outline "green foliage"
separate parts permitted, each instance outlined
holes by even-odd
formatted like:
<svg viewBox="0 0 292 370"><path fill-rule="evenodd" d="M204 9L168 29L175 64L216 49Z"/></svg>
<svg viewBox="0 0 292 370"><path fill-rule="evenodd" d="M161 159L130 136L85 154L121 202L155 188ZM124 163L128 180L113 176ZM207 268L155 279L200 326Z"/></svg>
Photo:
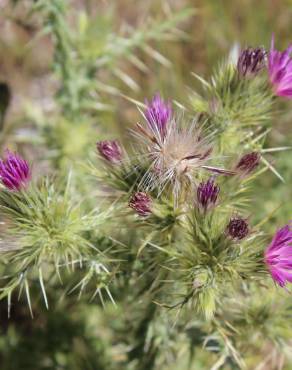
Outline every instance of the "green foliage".
<svg viewBox="0 0 292 370"><path fill-rule="evenodd" d="M57 299L52 296L49 301L54 301L55 309L46 311L34 318L32 327L29 323L22 320L26 316L20 306L24 302L19 302L19 306L13 309L13 316L19 320L15 324L7 322L2 326L1 331L0 349L1 351L1 366L7 369L11 370L20 368L24 370L34 369L43 370L53 370L57 368L65 368L77 370L81 368L87 370L100 369L105 370L112 369L110 356L107 352L106 345L101 338L97 338L95 330L96 325L101 325L100 318L100 311L96 308L87 307L82 304L75 303L74 305L58 302L58 308L56 307ZM91 324L87 320L88 313L95 318Z"/></svg>
<svg viewBox="0 0 292 370"><path fill-rule="evenodd" d="M272 92L268 84L267 78L262 71L259 75L252 77L241 77L238 73L236 66L232 62L227 60L219 66L212 76L210 82L203 80L200 76L194 75L201 81L206 93L206 98L202 97L193 91L190 97L191 104L195 111L199 111L207 116L211 130L216 130L217 134L221 136L220 145L222 152L234 151L238 146L246 135L250 135L251 128L257 129L270 122L272 116L273 100ZM238 135L238 131L241 131L241 135Z"/></svg>
<svg viewBox="0 0 292 370"><path fill-rule="evenodd" d="M68 182L64 192L56 189L56 185L51 183L46 179L38 186L33 185L28 189L21 192L14 192L2 190L0 195L1 209L7 225L6 232L9 239L13 240L12 244L7 244L3 252L8 264L8 273L6 286L2 288L1 298L7 296L10 306L11 296L14 290L19 287L20 291L25 290L29 306L31 311L29 287L29 280L38 277L43 296L47 307L48 305L44 281L44 273L49 281L56 272L62 281L59 269L63 267L72 268L77 262L81 265L92 258L96 260L90 262L88 274L81 282L82 289L94 273L101 276L110 273L101 262L97 262L96 257L92 257L94 251L105 262L105 256L101 254L97 247L86 238L88 232L97 228L109 217L109 213L100 213L97 209L86 215L82 215L80 202L73 202L70 193L70 182Z"/></svg>
<svg viewBox="0 0 292 370"><path fill-rule="evenodd" d="M149 43L161 40L177 40L179 36L176 25L189 17L194 13L193 9L183 9L164 20L150 21L141 29L130 29L126 36L113 32L114 21L109 15L107 19L97 16L93 18L84 11L74 14L76 27L72 27L68 22L69 3L63 0L39 0L32 7L32 15L41 16L44 23L41 34L50 34L55 46L54 50L53 69L60 83L56 96L58 104L58 109L50 118L42 116L38 117L29 109L28 113L29 119L33 120L38 129L37 136L39 137L37 142L41 141L50 152L50 156L53 160L52 164L58 168L68 171L68 166L78 160L87 158L89 147L93 145L92 134L103 122L105 113L111 114L114 109L113 97L126 95L116 87L112 86L108 81L111 77L122 81L122 83L135 91L139 88L137 83L127 72L122 69L122 60L144 70L143 61L133 54L139 50L146 52L153 59L163 63L166 59L154 49L149 47Z"/></svg>
<svg viewBox="0 0 292 370"><path fill-rule="evenodd" d="M38 0L31 10L44 15L44 32L51 34L55 43L54 69L62 83L58 95L63 112L72 122L78 122L82 113L93 114L97 111L109 108L108 104L104 103L100 95L104 92L112 92L116 94L120 92L101 80L99 76L106 68L135 90L138 86L132 78L120 69L117 62L122 58L132 60L138 66L144 64L132 55L135 48L144 49L150 41L165 39L176 39L175 26L181 21L189 17L195 12L191 9L184 9L166 20L147 25L144 29L130 30L127 37L112 33L110 20L96 18L91 20L86 13L82 12L77 17L77 29L72 29L66 19L68 4L63 0ZM158 54L153 49L153 57Z"/></svg>

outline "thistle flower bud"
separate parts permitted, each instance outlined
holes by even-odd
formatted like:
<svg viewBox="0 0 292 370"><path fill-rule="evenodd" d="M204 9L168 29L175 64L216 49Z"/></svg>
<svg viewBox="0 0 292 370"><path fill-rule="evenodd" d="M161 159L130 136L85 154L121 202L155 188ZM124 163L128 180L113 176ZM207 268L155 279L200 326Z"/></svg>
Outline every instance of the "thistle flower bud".
<svg viewBox="0 0 292 370"><path fill-rule="evenodd" d="M265 262L271 274L273 279L276 283L282 287L288 282L292 283L292 221L290 221L290 226L289 224L278 230L274 236L272 242L268 247L265 252Z"/></svg>
<svg viewBox="0 0 292 370"><path fill-rule="evenodd" d="M121 161L122 157L122 150L117 140L108 140L104 141L101 141L96 143L97 149L98 151L103 158L112 163L117 163Z"/></svg>
<svg viewBox="0 0 292 370"><path fill-rule="evenodd" d="M253 48L249 47L241 51L241 53L238 60L237 67L237 68L239 75L243 77L255 75L261 70L265 67L266 61L266 52L263 48L259 47L257 48Z"/></svg>
<svg viewBox="0 0 292 370"><path fill-rule="evenodd" d="M247 221L244 219L239 217L237 218L232 218L227 226L227 232L229 236L233 239L241 240L247 236L249 232L249 227Z"/></svg>
<svg viewBox="0 0 292 370"><path fill-rule="evenodd" d="M25 187L29 181L31 177L31 173L30 168L26 160L24 160L21 156L16 153L13 153L7 150L5 158L2 160L0 160L0 177L1 181L6 188L10 190L17 191Z"/></svg>
<svg viewBox="0 0 292 370"><path fill-rule="evenodd" d="M197 197L198 203L205 211L216 203L218 195L220 190L219 186L215 184L214 180L211 176L207 182L201 182L198 187L197 190Z"/></svg>
<svg viewBox="0 0 292 370"><path fill-rule="evenodd" d="M160 134L165 135L166 129L167 124L171 118L172 114L172 110L170 102L165 102L158 93L157 93L149 103L146 99L146 106L145 116L150 127L154 131L159 130Z"/></svg>
<svg viewBox="0 0 292 370"><path fill-rule="evenodd" d="M137 212L137 214L143 217L147 216L152 213L151 212L151 204L152 202L150 197L147 193L143 192L136 192L132 197L129 202L129 207L133 209Z"/></svg>
<svg viewBox="0 0 292 370"><path fill-rule="evenodd" d="M247 174L251 172L259 165L260 159L260 154L256 152L253 152L243 155L237 164L236 169L237 170L243 173Z"/></svg>

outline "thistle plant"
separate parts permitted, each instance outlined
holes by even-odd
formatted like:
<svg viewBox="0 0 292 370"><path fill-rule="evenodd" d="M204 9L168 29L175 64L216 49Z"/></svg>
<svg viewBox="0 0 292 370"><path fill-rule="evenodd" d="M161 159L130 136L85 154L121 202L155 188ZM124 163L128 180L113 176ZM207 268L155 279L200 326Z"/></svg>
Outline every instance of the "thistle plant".
<svg viewBox="0 0 292 370"><path fill-rule="evenodd" d="M253 48L249 47L240 52L237 62L233 60L227 60L219 65L213 74L209 82L194 74L202 83L205 92L204 97L195 92L192 93L190 97L192 107L206 116L207 121L212 129L217 131L217 135L221 137L220 148L221 146L223 151L235 152L238 145L245 140L251 141L253 140L258 141L257 136L260 138L266 125L271 119L274 100L274 92L270 82L270 73L269 60L271 59L272 51L267 51L262 47ZM236 130L241 132L241 135L237 135ZM257 126L259 130L253 130ZM251 132L255 136L251 137Z"/></svg>
<svg viewBox="0 0 292 370"><path fill-rule="evenodd" d="M242 135L248 129L253 136L252 123L247 126L242 111L234 122L230 117L229 123L218 128L218 122L225 119L214 112L203 119L197 116L191 120L186 113L176 112L169 101L156 94L152 100L146 100L145 110L141 112L145 123L139 123L131 130L130 139L133 143L131 152L124 155L125 164L119 165L132 167L130 196L119 197L119 202L123 202L135 211L138 217L134 222L141 225L141 245L137 250L137 257L143 259L144 267L140 276L148 277L152 284L144 294L152 294L152 299L159 310L177 311L175 322L178 326L191 312L207 325L200 325L207 338L210 329L222 342L221 352L226 350L222 364L230 360L237 366L244 367L244 360L230 336L224 334L226 329L222 324L221 308L229 299L233 300L241 290L250 298L254 289L270 289L269 275L282 287L291 280L291 242L289 225L279 230L268 247L268 236L255 224L249 210L248 194L250 185L264 171L271 169L262 158L260 145L254 146L253 141ZM227 64L226 68L234 75L234 81L224 80L227 89L249 89L248 84L259 78L266 68L266 60L271 54L260 48L255 50L248 49L239 56L238 64L233 67ZM114 190L121 190L120 181L111 175L117 170L115 164L106 167L107 174L101 178ZM238 156L234 148L222 146L222 140L235 124L237 128L233 132L234 140L241 148L242 155ZM265 110L272 112L272 87L266 82L262 86L262 95L271 97L265 103ZM234 91L232 111L242 97ZM254 118L261 122L261 112L254 112ZM129 173L121 171L120 175L126 180ZM163 210L158 218L154 216L157 209ZM172 227L164 228L164 224L172 222ZM231 114L231 106L227 107L225 113ZM172 217L165 209L170 206ZM219 99L227 99L224 93ZM261 288L264 280L267 287ZM150 265L147 269L147 258ZM241 127L241 113L243 118ZM209 325L214 321L216 325Z"/></svg>
<svg viewBox="0 0 292 370"><path fill-rule="evenodd" d="M31 313L33 315L30 296L30 284L38 277L40 286L45 303L48 308L48 302L44 282L46 278L52 279L56 272L62 282L60 270L65 267L73 269L76 263L82 264L93 259L97 261L99 257L91 255L93 250L105 261L106 257L99 251L98 247L88 240L86 236L87 231L105 221L108 216L106 213L100 213L96 210L85 216L81 215L80 204L72 202L69 195L70 182L67 183L65 190L57 186L47 178L41 180L38 185L32 180L33 175L27 162L17 154L7 152L6 157L1 163L1 180L5 188L1 190L0 196L1 200L1 213L5 221L7 240L1 251L5 262L7 258L7 281L1 292L1 298L7 297L9 310L13 292L18 289L25 292ZM105 271L109 271L104 267Z"/></svg>
<svg viewBox="0 0 292 370"><path fill-rule="evenodd" d="M129 122L130 129L126 140L111 129L103 136L101 112L116 102L104 106L109 94L127 96L101 78L104 71L128 82L135 92L135 81L120 69L118 58L128 58L141 68L142 61L134 55L135 49L146 50L148 41L162 39L184 15L153 24L149 29L134 30L126 37L106 32L99 48L88 48L96 34L94 25L84 13L79 19L79 28L73 31L67 20L68 5L64 0L40 1L34 3L31 11L41 17L55 44L54 71L60 82L54 103L57 108L52 117L45 117L41 131L49 164L44 171L38 163L29 164L24 155L5 150L0 161L0 208L2 231L0 250L2 276L0 298L8 301L8 315L13 318L13 309L22 305L24 296L32 316L42 310L41 298L50 315L57 315L72 306L79 317L83 314L86 328L98 341L100 359L96 359L85 351L88 362L81 360L80 368L147 370L176 368L183 369L228 369L251 368L249 356L259 352L259 369L267 350L288 364L292 344L286 324L291 317L291 304L287 290L292 280L292 234L290 218L285 225L274 225L273 230L265 225L273 215L268 214L260 222L251 195L261 191L257 182L265 171L283 178L266 157L267 150L276 152L279 148L266 148L265 140L271 127L276 99L291 98L290 48L283 52L276 51L273 40L270 51L261 46L242 48L235 61L225 60L208 80L196 75L205 89L199 94L190 87L191 108L186 100L178 105L173 97L157 92L138 101L137 123ZM57 355L56 368L66 368ZM127 105L138 100L128 96ZM73 138L82 145L75 147Z"/></svg>
<svg viewBox="0 0 292 370"><path fill-rule="evenodd" d="M124 89L139 90L138 84L122 67L122 61L127 61L129 65L133 65L139 70L146 71L143 62L133 53L137 50L142 51L146 50L150 57L158 61L167 60L156 50L150 47L149 43L167 38L171 40L178 39L177 25L192 15L194 10L186 8L170 16L166 19L155 22L149 20L148 25L145 29L128 29L126 36L113 31L115 21L110 19L106 22L97 16L93 17L84 10L75 14L76 20L74 27L70 25L68 18L70 7L68 2L64 0L54 0L50 2L46 0L40 0L33 4L31 8L30 16L40 17L43 23L43 27L50 36L55 47L53 66L55 74L61 83L55 94L55 99L58 107L49 119L41 112L37 115L28 111L29 119L33 121L38 129L36 133L38 140L45 143L54 159L53 164L60 169L68 170L74 160L87 157L90 146L94 143L92 133L97 127L102 125L104 115L114 114L114 103L109 103L118 97L127 95ZM72 152L72 142L77 144ZM109 74L111 78L102 78ZM122 83L123 91L118 87ZM116 86L112 86L112 78Z"/></svg>

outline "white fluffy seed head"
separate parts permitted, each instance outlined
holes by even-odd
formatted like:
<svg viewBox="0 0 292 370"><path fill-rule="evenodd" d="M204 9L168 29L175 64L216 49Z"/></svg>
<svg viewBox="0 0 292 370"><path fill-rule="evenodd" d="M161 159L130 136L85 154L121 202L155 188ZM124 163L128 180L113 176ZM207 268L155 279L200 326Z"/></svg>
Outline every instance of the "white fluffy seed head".
<svg viewBox="0 0 292 370"><path fill-rule="evenodd" d="M196 122L192 122L188 127L183 126L182 119L178 120L174 119L168 123L168 127L164 136L162 136L159 131L147 126L137 125L136 134L140 144L139 151L142 158L145 157L151 162L149 172L145 177L145 183L158 186L162 191L169 183L172 187L175 199L177 200L185 184L192 186L195 184L195 174L198 169L204 165L206 165L212 151L211 146L208 141L202 137L202 132Z"/></svg>

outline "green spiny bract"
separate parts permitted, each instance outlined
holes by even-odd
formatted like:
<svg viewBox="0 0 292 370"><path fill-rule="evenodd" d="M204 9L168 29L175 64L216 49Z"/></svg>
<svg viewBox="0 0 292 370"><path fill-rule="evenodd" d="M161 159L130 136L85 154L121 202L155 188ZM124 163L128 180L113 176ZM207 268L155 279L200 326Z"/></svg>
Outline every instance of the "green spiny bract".
<svg viewBox="0 0 292 370"><path fill-rule="evenodd" d="M195 75L201 81L206 92L203 98L194 91L190 96L191 104L195 110L205 114L208 119L210 130L216 130L219 138L220 136L219 147L223 152L234 151L246 135L252 131L268 124L272 116L273 100L273 94L268 82L267 74L262 71L257 75L250 78L244 78L239 74L235 64L229 61L224 61L215 71L209 83L200 77Z"/></svg>
<svg viewBox="0 0 292 370"><path fill-rule="evenodd" d="M75 202L69 191L70 185L69 181L65 189L46 179L37 185L32 184L26 189L17 192L2 190L0 194L0 206L7 236L7 244L2 247L2 252L7 265L8 283L2 290L1 297L7 296L10 301L13 290L18 287L26 290L29 305L31 310L29 294L29 280L33 281L37 275L46 304L48 305L46 296L44 279L51 279L56 272L62 282L61 271L64 267L74 269L75 264L86 265L91 261L89 274L94 266L97 273L96 265L100 266L99 271L108 274L110 273L103 264L107 259L101 251L88 238L88 232L100 226L109 217L108 213L102 213L96 210L86 215L82 214L82 208L80 202Z"/></svg>

